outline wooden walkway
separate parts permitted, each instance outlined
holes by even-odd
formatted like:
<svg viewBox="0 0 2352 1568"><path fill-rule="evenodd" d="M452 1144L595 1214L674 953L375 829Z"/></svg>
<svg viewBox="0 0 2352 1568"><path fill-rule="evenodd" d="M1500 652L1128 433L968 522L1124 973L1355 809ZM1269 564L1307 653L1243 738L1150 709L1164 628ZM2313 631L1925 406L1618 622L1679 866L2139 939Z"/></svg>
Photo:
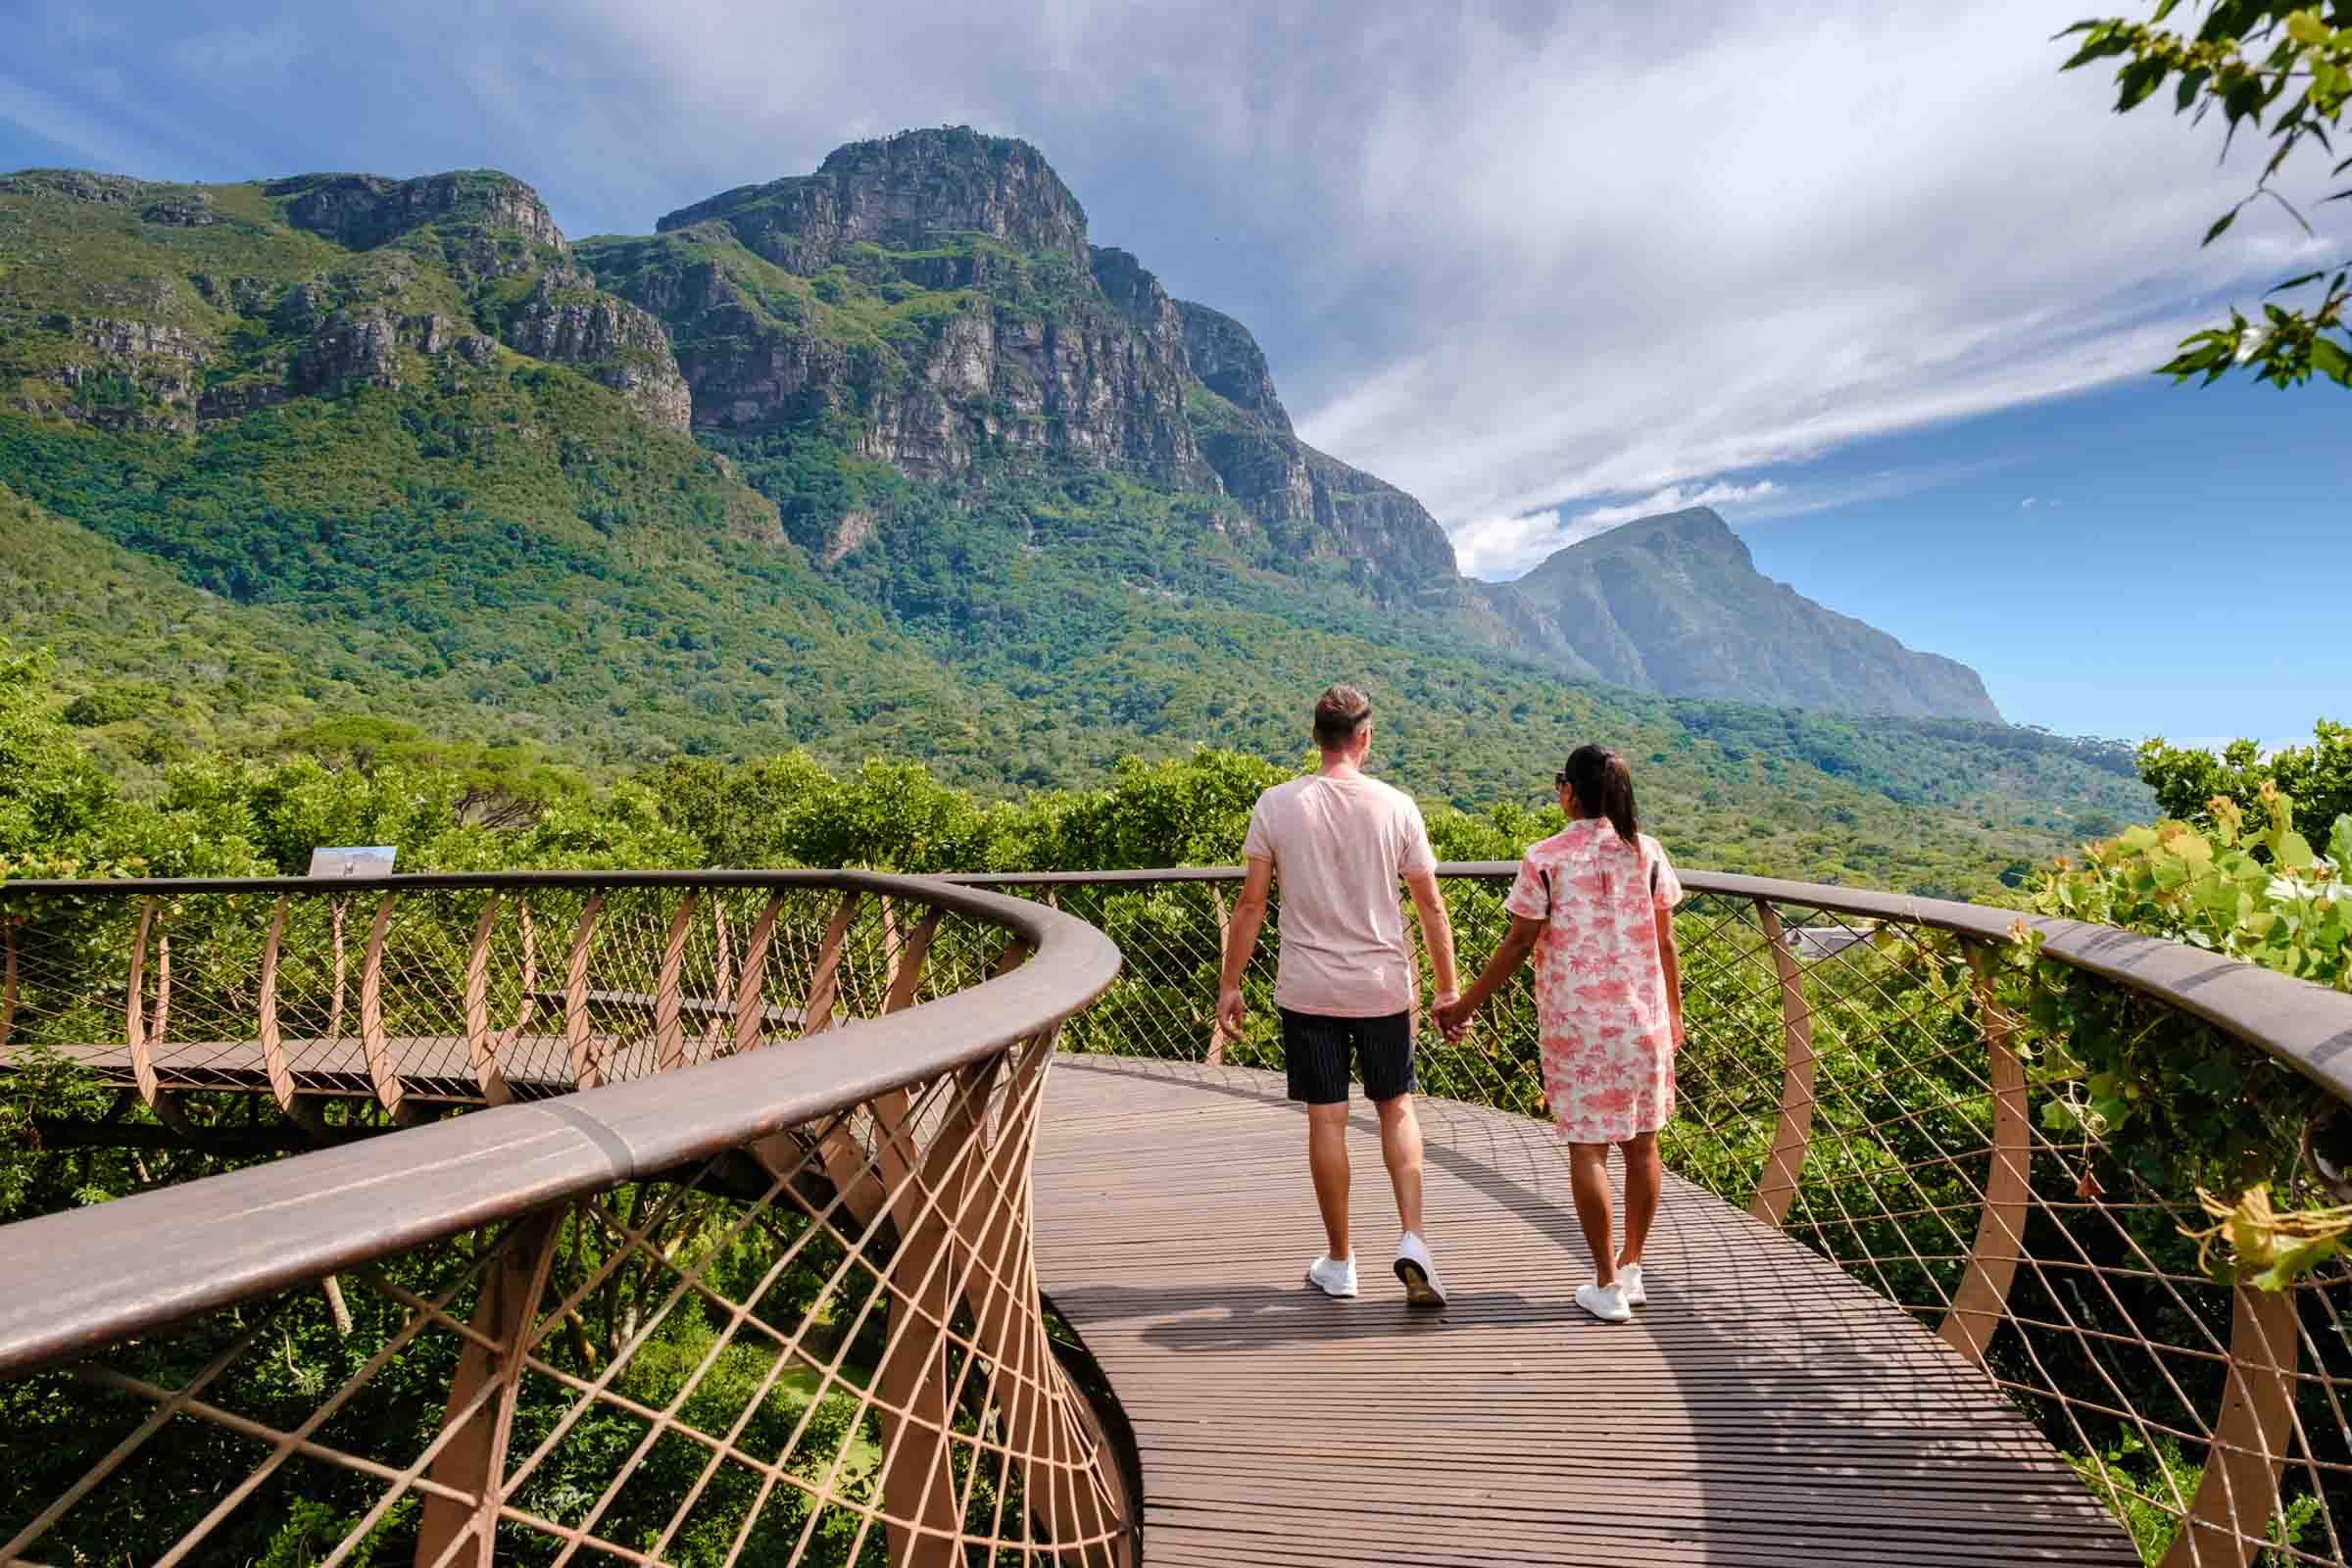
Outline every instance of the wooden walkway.
<svg viewBox="0 0 2352 1568"><path fill-rule="evenodd" d="M1397 1227L1370 1108L1358 1101L1352 1125L1353 1209L1362 1297L1332 1301L1301 1279L1322 1243L1304 1169L1304 1119L1269 1074L1065 1054L1053 1068L1037 1156L1039 1278L1107 1373L1139 1439L1148 1565L1491 1565L1499 1563L1870 1565L2137 1564L2132 1544L2052 1449L1977 1370L1903 1313L1835 1267L1704 1192L1671 1178L1648 1253L1650 1304L1628 1326L1593 1322L1569 1298L1591 1267L1569 1200L1565 1159L1541 1124L1457 1102L1424 1100L1427 1228L1452 1301L1443 1313L1409 1313L1389 1266Z"/></svg>

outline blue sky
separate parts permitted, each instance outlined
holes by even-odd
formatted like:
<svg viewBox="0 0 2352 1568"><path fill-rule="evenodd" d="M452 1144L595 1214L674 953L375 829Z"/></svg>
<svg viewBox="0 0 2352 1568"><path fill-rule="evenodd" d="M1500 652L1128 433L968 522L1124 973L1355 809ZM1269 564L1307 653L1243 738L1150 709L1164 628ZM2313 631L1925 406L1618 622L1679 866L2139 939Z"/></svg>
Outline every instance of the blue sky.
<svg viewBox="0 0 2352 1568"><path fill-rule="evenodd" d="M2352 393L2174 389L2144 373L2180 336L2285 273L2352 254L2346 203L2318 241L2253 213L2210 251L2195 240L2252 178L2246 157L2220 164L2218 137L2152 112L2114 118L2103 81L2055 74L2065 1L1552 4L1313 0L1273 8L1008 0L987 7L748 5L732 0L185 6L21 0L0 10L0 169L60 163L173 178L235 179L336 168L399 174L497 166L537 185L568 234L647 230L661 214L726 187L811 169L834 144L916 124L967 123L1035 140L1087 205L1096 241L1132 248L1177 294L1224 308L1253 327L1307 439L1419 495L1477 575L1513 576L1556 547L1645 512L1706 500L1740 527L1764 570L1838 610L1979 667L2005 714L2074 734L2286 737L2351 712L2340 651L2352 566Z"/></svg>

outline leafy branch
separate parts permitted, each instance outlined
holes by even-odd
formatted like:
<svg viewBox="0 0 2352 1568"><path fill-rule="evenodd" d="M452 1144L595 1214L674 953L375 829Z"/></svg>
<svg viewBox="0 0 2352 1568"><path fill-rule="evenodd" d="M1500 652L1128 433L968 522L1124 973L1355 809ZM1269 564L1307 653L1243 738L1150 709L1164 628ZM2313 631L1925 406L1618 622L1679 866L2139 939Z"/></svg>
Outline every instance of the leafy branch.
<svg viewBox="0 0 2352 1568"><path fill-rule="evenodd" d="M2308 235L2315 232L2307 217L2272 182L2296 150L2309 142L2333 158L2334 139L2352 95L2352 0L2307 7L2246 0L2212 0L2194 32L2166 28L2181 0L2160 0L2147 23L2121 18L2081 21L2056 36L2081 40L2061 71L2116 59L2117 114L2132 112L2170 83L2176 111L2198 122L2218 108L2227 124L2224 157L2244 127L2271 139L2273 148L2252 190L2210 225L2201 243L2208 246L2227 232L2248 206L2267 201L2280 207ZM2265 300L2259 321L2232 308L2228 323L2195 333L2180 343L2181 352L2158 370L2180 381L2201 373L2207 385L2235 369L2250 368L2257 379L2283 387L2302 383L2317 373L2352 389L2352 266L2309 272L2273 287L2270 296L2321 288L2317 303L2297 308ZM2352 172L2352 156L2333 164L2331 179ZM2323 205L2352 197L2352 185L2323 197Z"/></svg>

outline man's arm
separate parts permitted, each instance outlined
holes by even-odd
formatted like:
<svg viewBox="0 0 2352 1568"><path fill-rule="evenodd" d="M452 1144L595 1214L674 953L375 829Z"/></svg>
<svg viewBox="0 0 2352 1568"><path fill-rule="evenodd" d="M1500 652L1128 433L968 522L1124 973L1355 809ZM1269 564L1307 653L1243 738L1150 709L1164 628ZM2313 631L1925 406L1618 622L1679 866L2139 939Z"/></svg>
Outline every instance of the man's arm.
<svg viewBox="0 0 2352 1568"><path fill-rule="evenodd" d="M1458 1039L1482 1005L1512 977L1538 944L1547 923L1544 919L1514 915L1510 929L1469 993L1450 1004L1441 1004L1437 1010L1437 1023L1449 1039Z"/></svg>
<svg viewBox="0 0 2352 1568"><path fill-rule="evenodd" d="M1217 1012L1218 1023L1228 1036L1240 1036L1246 1012L1241 990L1241 981L1261 930L1274 874L1274 863L1271 858L1251 857L1246 860L1247 869L1243 887L1230 915L1223 957Z"/></svg>
<svg viewBox="0 0 2352 1568"><path fill-rule="evenodd" d="M1456 959L1448 912L1433 870L1409 874L1405 879L1433 972L1437 1004L1454 1000L1458 993Z"/></svg>

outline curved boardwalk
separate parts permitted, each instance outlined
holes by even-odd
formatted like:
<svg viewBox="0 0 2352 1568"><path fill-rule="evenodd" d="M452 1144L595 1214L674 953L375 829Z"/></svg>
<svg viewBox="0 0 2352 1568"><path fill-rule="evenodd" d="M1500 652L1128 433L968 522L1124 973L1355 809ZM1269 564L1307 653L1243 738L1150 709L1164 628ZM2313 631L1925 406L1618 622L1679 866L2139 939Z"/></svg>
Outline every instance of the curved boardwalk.
<svg viewBox="0 0 2352 1568"><path fill-rule="evenodd" d="M1427 1228L1453 1300L1442 1314L1409 1313L1388 1266L1396 1224L1370 1108L1358 1101L1350 1136L1361 1298L1335 1302L1303 1285L1303 1268L1321 1244L1304 1169L1304 1120L1270 1074L1065 1054L1052 1070L1036 1161L1039 1278L1108 1374L1137 1434L1146 1491L1144 1560L1149 1564L2136 1564L2136 1552L2053 1451L1967 1361L1838 1268L1699 1190L1671 1178L1649 1250L1650 1303L1629 1326L1592 1322L1568 1298L1591 1266L1568 1200L1566 1164L1545 1127L1484 1108L1424 1099Z"/></svg>

